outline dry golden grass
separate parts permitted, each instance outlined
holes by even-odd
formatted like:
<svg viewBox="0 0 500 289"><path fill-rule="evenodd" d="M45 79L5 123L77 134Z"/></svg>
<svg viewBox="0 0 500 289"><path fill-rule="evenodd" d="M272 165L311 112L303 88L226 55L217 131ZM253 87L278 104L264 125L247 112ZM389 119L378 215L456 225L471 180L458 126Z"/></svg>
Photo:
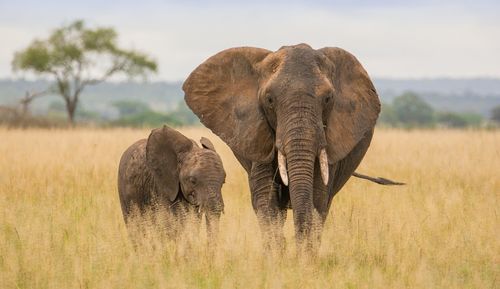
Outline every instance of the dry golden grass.
<svg viewBox="0 0 500 289"><path fill-rule="evenodd" d="M211 137L223 159L228 177L223 190L227 210L222 219L220 249L213 256L205 250L205 235L203 230L192 247L177 246L171 242L161 243L152 231L146 246L135 252L131 245L122 219L116 187L117 165L122 152L134 141L149 135L147 130L114 129L36 130L7 130L0 127L0 288L421 288L499 288L500 274L499 200L500 196L500 131L419 131L377 130L372 146L358 171L409 182L405 187L384 187L353 178L335 198L325 229L319 259L310 261L299 260L295 257L291 212L285 229L288 245L284 257L273 256L262 250L258 226L251 206L246 176L228 148L218 139ZM206 129L182 129L185 134L194 138L211 135Z"/></svg>

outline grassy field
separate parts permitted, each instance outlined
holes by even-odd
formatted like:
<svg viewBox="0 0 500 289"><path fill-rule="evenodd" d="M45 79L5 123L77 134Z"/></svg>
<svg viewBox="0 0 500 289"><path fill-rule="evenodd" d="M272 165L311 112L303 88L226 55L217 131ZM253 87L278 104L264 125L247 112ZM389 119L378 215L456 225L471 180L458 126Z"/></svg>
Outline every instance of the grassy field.
<svg viewBox="0 0 500 289"><path fill-rule="evenodd" d="M319 259L310 261L299 260L295 257L291 211L285 228L288 244L285 256L271 256L262 250L258 226L251 205L245 173L226 146L205 129L182 129L186 135L198 139L201 135L210 136L222 157L228 177L223 190L226 207L221 226L220 250L213 254L206 253L204 230L192 247L177 246L171 242L162 242L152 231L146 244L138 251L133 250L122 219L116 187L117 165L122 152L134 141L149 135L147 130L114 129L36 130L8 130L0 127L0 288L303 288L500 288L500 131L452 131L444 130L422 131L377 130L371 147L358 172L405 181L409 185L402 187L384 187L353 178L335 198L325 228Z"/></svg>

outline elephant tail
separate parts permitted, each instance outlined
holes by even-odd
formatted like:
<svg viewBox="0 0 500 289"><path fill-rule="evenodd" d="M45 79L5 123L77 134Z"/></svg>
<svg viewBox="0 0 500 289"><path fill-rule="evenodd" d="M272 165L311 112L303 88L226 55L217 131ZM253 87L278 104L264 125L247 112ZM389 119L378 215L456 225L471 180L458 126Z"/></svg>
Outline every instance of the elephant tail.
<svg viewBox="0 0 500 289"><path fill-rule="evenodd" d="M352 176L359 178L368 180L374 182L378 184L385 185L406 185L406 183L399 182L390 180L382 177L372 177L355 172L353 172Z"/></svg>

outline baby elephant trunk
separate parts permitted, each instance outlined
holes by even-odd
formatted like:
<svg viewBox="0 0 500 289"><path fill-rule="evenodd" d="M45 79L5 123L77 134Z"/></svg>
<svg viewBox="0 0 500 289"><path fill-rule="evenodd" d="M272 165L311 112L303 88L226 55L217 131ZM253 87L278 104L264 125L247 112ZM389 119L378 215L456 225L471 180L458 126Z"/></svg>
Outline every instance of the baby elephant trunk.
<svg viewBox="0 0 500 289"><path fill-rule="evenodd" d="M219 226L221 214L224 212L224 205L220 191L216 192L211 192L208 197L206 204L204 204L203 209L205 214L207 233L207 237L209 246L216 246L219 234Z"/></svg>

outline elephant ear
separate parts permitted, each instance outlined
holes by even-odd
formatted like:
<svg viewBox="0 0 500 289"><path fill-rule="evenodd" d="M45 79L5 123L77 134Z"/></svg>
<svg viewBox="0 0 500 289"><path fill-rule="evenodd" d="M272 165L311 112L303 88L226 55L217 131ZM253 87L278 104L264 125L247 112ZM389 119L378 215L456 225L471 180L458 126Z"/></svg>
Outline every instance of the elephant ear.
<svg viewBox="0 0 500 289"><path fill-rule="evenodd" d="M330 79L335 89L335 93L333 106L327 120L326 136L328 145L327 150L330 163L335 163L345 157L367 133L370 133L375 125L377 119L380 112L380 102L374 86L365 70L357 59L351 54L343 49L327 47L319 50L333 63L334 68L330 76Z"/></svg>
<svg viewBox="0 0 500 289"><path fill-rule="evenodd" d="M204 137L201 137L200 142L203 148L211 150L215 152L215 148L211 141L208 139Z"/></svg>
<svg viewBox="0 0 500 289"><path fill-rule="evenodd" d="M225 50L209 58L195 69L184 83L185 101L192 110L200 119L202 123L227 143L233 152L250 160L263 162L271 160L274 146L273 135L265 117L259 106L258 96L259 82L259 74L255 66L271 52L263 49L247 47L242 47Z"/></svg>
<svg viewBox="0 0 500 289"><path fill-rule="evenodd" d="M174 201L176 199L179 189L179 178L178 165L181 155L191 150L193 145L192 141L177 131L164 125L162 128L154 129L148 137L146 148L146 161L148 166L152 171L157 191L163 196L167 196L170 201Z"/></svg>

